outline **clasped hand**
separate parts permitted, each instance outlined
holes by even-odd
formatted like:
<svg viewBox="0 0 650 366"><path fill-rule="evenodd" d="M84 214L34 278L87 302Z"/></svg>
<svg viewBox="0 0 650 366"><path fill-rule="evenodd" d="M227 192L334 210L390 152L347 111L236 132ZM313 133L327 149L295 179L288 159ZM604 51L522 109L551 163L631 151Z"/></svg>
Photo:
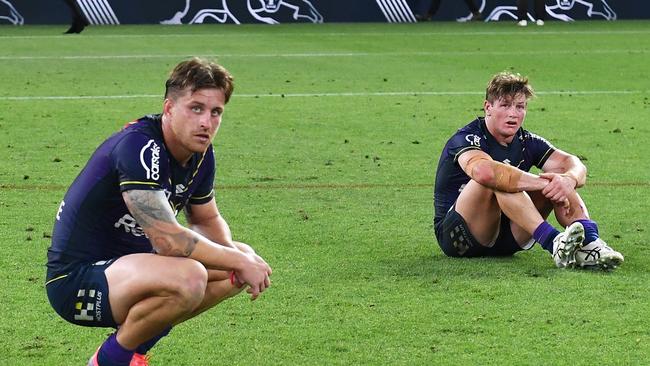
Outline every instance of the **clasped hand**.
<svg viewBox="0 0 650 366"><path fill-rule="evenodd" d="M559 205L562 205L567 211L570 210L570 203L569 196L574 193L577 182L572 178L566 175L555 173L541 173L540 177L548 180L548 184L541 191L544 196L552 202Z"/></svg>
<svg viewBox="0 0 650 366"><path fill-rule="evenodd" d="M238 271L235 271L234 278L234 283L238 286L248 285L247 291L251 296L251 300L255 300L261 293L271 285L270 276L273 273L271 268L257 253L243 253L247 259L243 268Z"/></svg>

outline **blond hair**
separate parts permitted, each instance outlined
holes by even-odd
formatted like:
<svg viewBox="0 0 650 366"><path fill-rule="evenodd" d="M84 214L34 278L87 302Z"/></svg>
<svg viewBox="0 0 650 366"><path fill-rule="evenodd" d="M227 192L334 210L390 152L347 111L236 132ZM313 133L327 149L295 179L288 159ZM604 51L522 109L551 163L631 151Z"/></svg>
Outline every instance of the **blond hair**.
<svg viewBox="0 0 650 366"><path fill-rule="evenodd" d="M528 84L528 78L516 73L505 71L494 75L488 83L486 90L486 96L485 98L488 102L493 103L501 98L509 100L520 94L525 96L527 100L535 96L534 89Z"/></svg>

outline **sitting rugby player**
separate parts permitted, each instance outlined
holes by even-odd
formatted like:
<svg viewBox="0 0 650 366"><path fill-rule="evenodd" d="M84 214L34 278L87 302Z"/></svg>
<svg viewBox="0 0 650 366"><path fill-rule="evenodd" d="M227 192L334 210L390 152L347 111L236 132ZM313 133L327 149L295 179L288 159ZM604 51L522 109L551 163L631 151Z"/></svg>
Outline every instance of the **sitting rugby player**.
<svg viewBox="0 0 650 366"><path fill-rule="evenodd" d="M480 117L458 130L446 143L438 163L434 192L435 210L434 226L436 238L446 256L460 257L510 256L519 251L531 248L536 241L551 254L558 268L572 267L606 269L614 269L624 261L623 255L611 248L600 238L597 224L590 217L585 204L576 190L584 185L586 180L586 168L579 158L555 147L545 139L522 128L529 100L535 94L527 79L517 74L503 72L494 76L488 84L484 104L484 118ZM561 233L546 221L551 212L565 229ZM541 170L539 175L528 172L534 166Z"/></svg>

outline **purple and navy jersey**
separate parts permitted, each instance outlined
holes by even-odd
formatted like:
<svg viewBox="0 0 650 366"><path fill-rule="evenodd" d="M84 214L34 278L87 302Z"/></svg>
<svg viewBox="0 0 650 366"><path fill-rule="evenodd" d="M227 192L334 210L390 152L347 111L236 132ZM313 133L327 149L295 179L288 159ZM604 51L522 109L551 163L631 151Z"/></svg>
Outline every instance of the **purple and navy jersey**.
<svg viewBox="0 0 650 366"><path fill-rule="evenodd" d="M555 149L546 139L520 128L511 143L506 146L499 144L488 131L483 118L478 118L460 129L448 140L443 150L437 166L434 196L435 213L434 224L437 232L439 223L459 196L461 191L471 178L463 171L458 163L458 159L461 154L470 150L481 150L491 156L493 160L513 166L527 172L534 166L541 169L545 162Z"/></svg>
<svg viewBox="0 0 650 366"><path fill-rule="evenodd" d="M71 267L80 263L91 263L134 253L151 252L153 248L144 232L130 213L122 197L122 192L129 190L159 190L164 191L173 210L176 214L188 204L200 204L208 202L213 198L213 184L215 173L215 162L212 145L203 153L195 153L184 167L172 157L163 140L160 115L149 115L127 125L124 129L110 137L100 145L67 191L56 215L52 238L52 244L48 251L48 272L53 275L63 274Z"/></svg>

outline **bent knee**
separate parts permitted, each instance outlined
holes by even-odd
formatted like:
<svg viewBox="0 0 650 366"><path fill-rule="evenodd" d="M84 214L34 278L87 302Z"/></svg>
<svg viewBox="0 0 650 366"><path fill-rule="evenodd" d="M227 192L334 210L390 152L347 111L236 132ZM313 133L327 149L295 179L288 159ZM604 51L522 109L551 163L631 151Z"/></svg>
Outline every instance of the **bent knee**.
<svg viewBox="0 0 650 366"><path fill-rule="evenodd" d="M171 294L182 306L186 306L192 308L199 304L204 298L208 280L208 273L205 267L200 263L194 260L189 259L178 268L171 269L174 280L170 284L169 290Z"/></svg>

